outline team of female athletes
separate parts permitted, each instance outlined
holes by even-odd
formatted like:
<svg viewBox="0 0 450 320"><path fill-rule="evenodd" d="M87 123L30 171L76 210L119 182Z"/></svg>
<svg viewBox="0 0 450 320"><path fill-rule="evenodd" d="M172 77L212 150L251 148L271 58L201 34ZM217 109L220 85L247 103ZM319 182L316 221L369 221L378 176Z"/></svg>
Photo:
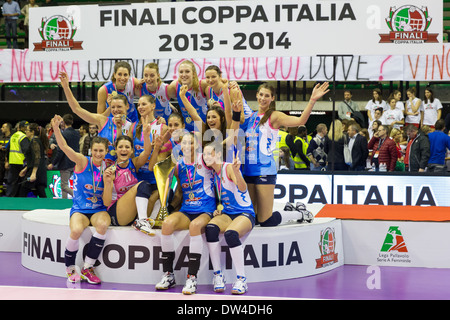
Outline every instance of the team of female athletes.
<svg viewBox="0 0 450 320"><path fill-rule="evenodd" d="M168 84L161 81L157 64L151 63L145 66L142 79L131 78L131 66L125 62L116 63L111 81L99 88L97 113L92 113L82 108L72 94L66 73L60 72L60 81L71 110L86 122L98 125L99 135L93 140L91 147L92 155L87 157L73 151L65 142L59 128L61 117L57 115L51 121L59 146L75 164L73 206L70 213L70 231L65 250L65 263L68 280L74 282L85 280L95 285L101 282L94 270L94 265L103 247L109 225L130 226L151 236L155 235L151 216L158 194L153 168L156 163L171 156L175 164L174 173L177 183L168 207L170 213L161 224L161 239L163 276L155 289L164 290L175 285L173 265L175 254L174 231L189 230L190 239L189 248L188 277L182 291L185 295L196 293L197 275L204 246L202 234L205 235L214 272L213 281L215 293L225 290L225 280L221 270L219 237L222 233L230 251L237 278L232 287L232 294L242 294L248 291L244 265L243 242L256 224L265 227L275 226L288 220L311 221L304 217L304 211L291 207L282 212L272 212L277 169L273 155L278 137L278 128L305 125L315 102L328 92L328 83L318 84L314 87L308 104L300 117L289 116L275 110L275 91L270 85L262 84L257 91L258 111L252 112L236 82L222 78L220 69L213 65L205 70L205 80L199 81L194 63L185 59L178 67L178 79ZM80 237L84 229L91 225L96 229L87 247L83 268L79 273L75 263ZM179 109L170 104L171 100L177 101ZM134 107L134 97L140 98Z"/></svg>

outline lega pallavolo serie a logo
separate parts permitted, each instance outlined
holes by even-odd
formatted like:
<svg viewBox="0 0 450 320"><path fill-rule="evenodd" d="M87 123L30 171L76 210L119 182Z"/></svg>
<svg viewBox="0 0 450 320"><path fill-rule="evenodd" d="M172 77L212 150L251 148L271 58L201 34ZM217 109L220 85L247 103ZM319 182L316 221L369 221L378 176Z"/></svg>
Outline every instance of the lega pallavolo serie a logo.
<svg viewBox="0 0 450 320"><path fill-rule="evenodd" d="M82 50L82 41L74 41L74 37L76 33L77 29L74 24L74 21L72 17L67 18L67 17L60 15L54 15L49 18L42 18L41 26L38 31L43 41L34 44L34 51L59 51Z"/></svg>
<svg viewBox="0 0 450 320"><path fill-rule="evenodd" d="M431 24L432 19L429 15L428 8L424 7L420 8L413 5L405 5L398 8L394 7L390 8L389 16L385 19L390 32L387 34L380 34L381 39L380 39L379 43L411 44L435 43L438 42L437 38L439 34L432 34L427 31Z"/></svg>

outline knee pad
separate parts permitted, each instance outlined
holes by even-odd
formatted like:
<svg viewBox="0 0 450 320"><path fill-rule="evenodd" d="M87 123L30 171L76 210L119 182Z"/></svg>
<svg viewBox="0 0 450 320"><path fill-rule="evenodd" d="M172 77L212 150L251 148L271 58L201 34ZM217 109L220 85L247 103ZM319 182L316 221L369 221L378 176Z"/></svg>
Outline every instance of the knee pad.
<svg viewBox="0 0 450 320"><path fill-rule="evenodd" d="M138 185L137 190L136 197L149 198L150 198L151 192L151 188L150 184L146 181L143 181Z"/></svg>
<svg viewBox="0 0 450 320"><path fill-rule="evenodd" d="M229 230L224 233L224 235L225 239L227 244L228 244L229 248L233 248L241 245L241 242L239 238L239 234L237 231L233 230Z"/></svg>
<svg viewBox="0 0 450 320"><path fill-rule="evenodd" d="M205 230L205 234L207 242L218 242L219 240L220 229L217 225L213 224L207 224Z"/></svg>
<svg viewBox="0 0 450 320"><path fill-rule="evenodd" d="M275 211L270 218L263 222L260 222L260 226L263 227L270 227L277 226L281 223L282 219L281 214L277 211Z"/></svg>

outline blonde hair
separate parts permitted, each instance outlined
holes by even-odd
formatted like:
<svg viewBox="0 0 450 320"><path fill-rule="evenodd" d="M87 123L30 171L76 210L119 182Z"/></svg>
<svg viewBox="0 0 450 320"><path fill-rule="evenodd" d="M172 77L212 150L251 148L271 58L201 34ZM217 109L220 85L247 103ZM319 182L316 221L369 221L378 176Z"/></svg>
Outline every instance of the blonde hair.
<svg viewBox="0 0 450 320"><path fill-rule="evenodd" d="M158 79L157 81L158 85L160 85L162 81L160 76L159 67L157 63L152 63L154 62L150 63L149 63L144 66L144 69L148 68L151 69L155 69L158 75Z"/></svg>
<svg viewBox="0 0 450 320"><path fill-rule="evenodd" d="M200 86L198 77L196 69L194 63L188 60L184 60L180 65L179 67L181 67L181 65L188 65L191 69L193 75L192 86L192 87L195 92L199 92L200 90ZM181 84L180 80L177 81Z"/></svg>
<svg viewBox="0 0 450 320"><path fill-rule="evenodd" d="M330 124L330 129L328 133L328 138L331 140L333 140L333 130L334 132L334 141L336 141L340 140L343 136L343 128L342 123L340 120L336 119L335 121Z"/></svg>

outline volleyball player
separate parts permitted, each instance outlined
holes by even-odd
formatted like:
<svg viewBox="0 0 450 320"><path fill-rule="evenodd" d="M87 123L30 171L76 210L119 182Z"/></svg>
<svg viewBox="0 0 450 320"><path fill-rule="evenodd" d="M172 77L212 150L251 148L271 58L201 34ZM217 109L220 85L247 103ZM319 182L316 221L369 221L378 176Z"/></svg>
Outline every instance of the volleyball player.
<svg viewBox="0 0 450 320"><path fill-rule="evenodd" d="M139 96L149 95L153 96L156 102L156 106L154 112L154 118L163 117L167 123L169 117L176 108L171 105L167 90L169 84L162 82L160 77L158 64L154 63L150 63L145 65L143 73L142 86L139 92Z"/></svg>
<svg viewBox="0 0 450 320"><path fill-rule="evenodd" d="M174 231L181 230L189 230L190 239L189 250L188 274L186 283L182 290L183 294L195 294L197 286L197 273L200 267L200 261L203 248L203 243L202 234L206 225L211 219L216 206L216 201L214 191L212 171L204 164L202 154L195 152L198 143L193 133L189 133L184 135L181 141L181 149L183 153L183 157L177 164L174 169L174 175L182 192L182 202L180 211L174 212L167 216L163 222L161 233L161 242L163 266L163 270L164 274L161 281L156 286L156 290L165 290L175 285L175 280L173 266L175 255L175 251L173 235Z"/></svg>
<svg viewBox="0 0 450 320"><path fill-rule="evenodd" d="M278 134L278 129L280 126L291 127L297 127L305 124L309 116L316 101L328 92L328 81L322 84L318 84L314 87L309 101L305 109L300 117L290 116L275 110L275 89L267 84L263 84L258 88L256 96L258 104L258 109L249 119L246 131L246 144L245 153L244 176L259 224L264 227L276 226L283 222L291 220L312 221L312 216L310 212L306 210L301 210L283 211L283 215L278 211L273 212L274 194L277 173L277 169L273 154L276 145ZM240 116L233 111L233 122L237 122Z"/></svg>
<svg viewBox="0 0 450 320"><path fill-rule="evenodd" d="M124 61L119 61L114 66L114 71L110 81L103 85L98 91L98 98L97 113L109 116L112 114L111 109L109 109L111 98L121 95L127 99L127 106L126 115L130 122L134 122L138 121L138 115L133 101L135 93L141 86L140 80L131 76L131 68L130 64Z"/></svg>
<svg viewBox="0 0 450 320"><path fill-rule="evenodd" d="M111 110L112 118L102 114L96 113L92 113L82 108L74 96L69 86L68 75L64 72L60 72L60 79L62 87L71 110L82 119L88 123L96 125L99 129L98 136L106 138L109 142L108 153L105 158L108 166L113 164L116 159L116 152L114 148L115 142L118 136L124 134L126 135L132 124L130 121L126 120L126 111L128 106L128 102L125 96L119 95L111 98L110 108Z"/></svg>
<svg viewBox="0 0 450 320"><path fill-rule="evenodd" d="M155 113L154 112L158 101L151 95L144 95L139 98L138 105L138 111L140 115L140 119L138 123L135 123L129 132L129 136L133 139L134 145L134 156L139 156L144 149L145 143L145 139L149 136L151 141L154 136L159 136L164 135L167 131L167 126L159 123L155 117ZM159 195L153 170L154 164L158 161L164 160L171 153L166 151L162 152L156 153L157 160L150 166L150 153L148 156L148 161L142 165L137 174L137 179L140 181L145 181L149 183L151 187L151 195L149 201L147 201L148 207L146 212L142 211L138 212L137 220L133 224L133 228L148 234L148 230L151 229L151 224L148 218L152 211L155 203L158 199L158 195ZM148 122L149 132L145 133L143 129L143 124Z"/></svg>
<svg viewBox="0 0 450 320"><path fill-rule="evenodd" d="M218 205L214 213L214 218L207 224L205 233L210 256L214 272L214 278L213 283L215 292L223 292L225 288L225 280L221 270L220 259L221 248L219 242L219 234L224 233L225 240L230 249L231 256L237 275L237 279L234 284L231 292L234 294L244 294L248 291L247 280L244 265L244 255L242 243L253 228L255 224L255 213L253 207L247 188L247 184L243 178L240 169L241 165L238 152L234 157L232 163L222 162L222 149L219 143L211 143L204 147L204 159L205 163L214 170L214 182L217 192Z"/></svg>
<svg viewBox="0 0 450 320"><path fill-rule="evenodd" d="M105 242L107 229L111 222L110 217L102 200L103 184L103 173L106 167L104 159L108 149L108 143L106 139L97 137L93 138L91 149L92 153L92 157L88 157L76 152L68 146L60 131L60 125L63 119L56 114L51 123L58 146L68 157L71 161L75 162L74 173L74 190L73 205L70 211L70 234L67 240L64 259L65 259L66 272L69 282L77 282L82 279L87 281L92 284L98 284L102 282L94 272L94 265L102 250ZM79 239L83 232L90 224L95 228L95 232L91 238L87 248L86 256L84 260L84 265L81 271L81 276L77 271L75 265L76 256L79 249Z"/></svg>

